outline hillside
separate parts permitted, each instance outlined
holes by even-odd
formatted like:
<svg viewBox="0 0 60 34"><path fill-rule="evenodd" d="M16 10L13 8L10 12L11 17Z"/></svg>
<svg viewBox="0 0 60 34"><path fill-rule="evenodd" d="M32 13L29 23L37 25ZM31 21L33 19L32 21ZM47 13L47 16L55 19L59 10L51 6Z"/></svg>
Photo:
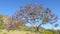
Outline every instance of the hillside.
<svg viewBox="0 0 60 34"><path fill-rule="evenodd" d="M1 14L0 15L0 21L4 21L2 22L6 23L9 17L9 16Z"/></svg>
<svg viewBox="0 0 60 34"><path fill-rule="evenodd" d="M60 34L60 30L58 30L46 29L42 27L39 28L39 31L34 30L37 28L35 27L30 27L23 25L20 26L20 28L13 30L9 30L9 33L5 28L4 30L5 26L4 24L7 22L8 18L11 18L9 16L0 14L0 34Z"/></svg>
<svg viewBox="0 0 60 34"><path fill-rule="evenodd" d="M7 21L9 17L9 16L1 14L0 15L0 29L6 28L5 27L5 25L3 24L7 23Z"/></svg>

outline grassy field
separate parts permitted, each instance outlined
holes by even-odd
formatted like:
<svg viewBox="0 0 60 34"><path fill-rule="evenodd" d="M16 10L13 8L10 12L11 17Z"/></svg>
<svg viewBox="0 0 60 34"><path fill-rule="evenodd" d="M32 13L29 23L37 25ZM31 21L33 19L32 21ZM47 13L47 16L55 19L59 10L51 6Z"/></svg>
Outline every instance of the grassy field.
<svg viewBox="0 0 60 34"><path fill-rule="evenodd" d="M28 31L23 31L13 30L15 31L10 30L9 32L6 30L0 30L0 34L35 34L37 33L33 33Z"/></svg>

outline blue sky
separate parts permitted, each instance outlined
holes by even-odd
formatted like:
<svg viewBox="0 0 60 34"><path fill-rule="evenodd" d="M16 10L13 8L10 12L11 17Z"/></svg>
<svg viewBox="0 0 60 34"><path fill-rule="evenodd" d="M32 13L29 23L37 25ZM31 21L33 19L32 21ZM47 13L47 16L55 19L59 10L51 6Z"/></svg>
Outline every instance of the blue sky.
<svg viewBox="0 0 60 34"><path fill-rule="evenodd" d="M0 14L5 14L10 16L14 14L15 11L16 13L16 10L19 10L20 6L23 6L29 3L43 4L42 5L44 6L42 7L49 8L54 12L54 13L58 15L59 18L57 23L60 24L60 13L59 15L60 11L60 0L0 0ZM50 26L45 25L44 27L47 28L52 28L53 26L48 25ZM58 27L56 28L60 28L60 26Z"/></svg>

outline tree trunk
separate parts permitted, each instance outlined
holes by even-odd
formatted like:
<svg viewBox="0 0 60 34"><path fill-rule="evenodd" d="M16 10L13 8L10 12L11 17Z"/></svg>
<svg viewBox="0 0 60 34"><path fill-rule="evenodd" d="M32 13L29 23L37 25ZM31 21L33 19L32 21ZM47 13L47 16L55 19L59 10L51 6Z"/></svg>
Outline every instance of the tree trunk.
<svg viewBox="0 0 60 34"><path fill-rule="evenodd" d="M37 27L36 31L39 31L39 26L40 28L41 24Z"/></svg>

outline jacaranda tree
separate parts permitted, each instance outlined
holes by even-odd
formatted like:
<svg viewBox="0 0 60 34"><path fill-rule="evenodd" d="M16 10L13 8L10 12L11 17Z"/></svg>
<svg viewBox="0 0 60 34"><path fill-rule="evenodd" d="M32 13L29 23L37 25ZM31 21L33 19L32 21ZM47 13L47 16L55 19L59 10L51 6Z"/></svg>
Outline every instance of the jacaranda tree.
<svg viewBox="0 0 60 34"><path fill-rule="evenodd" d="M43 5L33 4L27 4L27 5L23 7L21 6L19 11L16 12L16 18L22 20L25 24L29 23L34 26L34 25L37 26L36 28L38 29L36 29L38 32L39 27L44 24L48 23L53 24L57 21L58 18L56 14L54 14L49 8L45 8L41 6ZM57 24L56 24L55 27L59 25ZM40 22L39 23L39 21L40 21ZM37 24L38 25L36 25L36 24Z"/></svg>
<svg viewBox="0 0 60 34"><path fill-rule="evenodd" d="M36 26L37 26L36 29L38 31L40 26L47 23L52 24L54 24L57 20L58 19L57 15L52 12L49 8L45 8L41 5L35 4L27 4L26 6L22 6L21 5L20 10L16 11L16 12L13 17L17 19L20 23L22 22L24 24L30 23L31 25L35 27ZM57 26L59 24L54 25Z"/></svg>

